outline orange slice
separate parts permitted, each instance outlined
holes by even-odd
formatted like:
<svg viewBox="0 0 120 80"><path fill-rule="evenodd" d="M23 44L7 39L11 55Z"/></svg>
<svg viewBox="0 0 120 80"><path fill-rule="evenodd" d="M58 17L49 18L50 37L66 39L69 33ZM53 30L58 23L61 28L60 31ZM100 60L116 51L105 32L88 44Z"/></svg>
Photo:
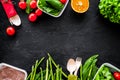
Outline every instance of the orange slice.
<svg viewBox="0 0 120 80"><path fill-rule="evenodd" d="M89 0L71 0L71 6L74 11L79 13L83 13L87 11L89 7Z"/></svg>

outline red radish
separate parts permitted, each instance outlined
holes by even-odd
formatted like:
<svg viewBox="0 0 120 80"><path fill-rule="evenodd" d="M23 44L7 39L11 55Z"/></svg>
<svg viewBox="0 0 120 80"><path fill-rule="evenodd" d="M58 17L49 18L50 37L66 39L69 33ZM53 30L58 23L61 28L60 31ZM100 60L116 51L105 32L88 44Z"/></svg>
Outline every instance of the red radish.
<svg viewBox="0 0 120 80"><path fill-rule="evenodd" d="M120 80L120 72L114 72L113 75L115 79L116 80Z"/></svg>
<svg viewBox="0 0 120 80"><path fill-rule="evenodd" d="M37 17L38 16L34 13L29 14L29 18L28 16L29 21L34 22L36 21Z"/></svg>
<svg viewBox="0 0 120 80"><path fill-rule="evenodd" d="M30 3L30 8L33 9L37 8L37 4L36 0L32 0Z"/></svg>
<svg viewBox="0 0 120 80"><path fill-rule="evenodd" d="M15 31L16 32L14 28L11 26L9 26L6 30L7 35L11 36L15 35Z"/></svg>
<svg viewBox="0 0 120 80"><path fill-rule="evenodd" d="M35 12L35 13L37 16L41 16L42 15L42 11L39 9L38 8Z"/></svg>
<svg viewBox="0 0 120 80"><path fill-rule="evenodd" d="M27 5L25 1L20 1L18 5L19 5L19 8L24 9L22 10L26 9Z"/></svg>
<svg viewBox="0 0 120 80"><path fill-rule="evenodd" d="M66 0L60 0L61 3L65 4L66 2Z"/></svg>

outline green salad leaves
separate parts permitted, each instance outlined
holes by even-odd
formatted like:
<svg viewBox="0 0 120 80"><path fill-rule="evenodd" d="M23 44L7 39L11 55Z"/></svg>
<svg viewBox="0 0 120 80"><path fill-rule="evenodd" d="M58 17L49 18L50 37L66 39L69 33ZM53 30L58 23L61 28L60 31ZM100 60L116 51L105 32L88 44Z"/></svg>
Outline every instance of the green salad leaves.
<svg viewBox="0 0 120 80"><path fill-rule="evenodd" d="M95 80L115 80L110 70L107 66L103 66L98 73L95 78Z"/></svg>
<svg viewBox="0 0 120 80"><path fill-rule="evenodd" d="M100 14L101 14L105 17L103 18L108 18L111 22L115 23L119 23L120 25L120 0L100 0L99 6Z"/></svg>

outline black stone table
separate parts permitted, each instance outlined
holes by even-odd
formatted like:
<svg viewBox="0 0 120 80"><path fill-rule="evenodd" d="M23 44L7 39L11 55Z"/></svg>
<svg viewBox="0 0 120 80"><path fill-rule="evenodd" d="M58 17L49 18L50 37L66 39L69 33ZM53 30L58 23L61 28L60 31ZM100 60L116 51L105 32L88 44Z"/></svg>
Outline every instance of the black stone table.
<svg viewBox="0 0 120 80"><path fill-rule="evenodd" d="M10 24L4 11L0 3L0 63L3 62L19 67L25 69L28 73L31 71L31 67L35 62L36 60L42 58L40 57L46 56L47 58L47 52L48 54L49 52L56 62L57 63L61 65L66 72L66 64L68 59L71 58L75 58L79 56L83 58L83 62L89 57L95 54L99 54L98 61L97 66L98 64L98 68L102 63L108 62L114 65L119 68L120 68L120 25L118 24L114 24L103 18L99 13L98 4L99 4L99 0L90 0L90 5L89 9L86 13L82 14L75 13L71 8L70 3L70 1L64 12L59 18L54 18L44 13L35 23L32 23L28 21L28 16L25 12L18 8L18 4L19 0L14 0L14 5L22 21L22 25L18 27L15 27L17 32L17 34L13 37L8 37L5 32L5 30Z"/></svg>

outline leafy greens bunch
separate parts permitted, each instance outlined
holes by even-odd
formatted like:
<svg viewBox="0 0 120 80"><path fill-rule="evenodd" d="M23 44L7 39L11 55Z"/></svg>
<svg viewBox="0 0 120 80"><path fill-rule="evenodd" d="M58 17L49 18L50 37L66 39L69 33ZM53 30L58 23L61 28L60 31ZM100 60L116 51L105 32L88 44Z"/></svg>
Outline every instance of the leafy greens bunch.
<svg viewBox="0 0 120 80"><path fill-rule="evenodd" d="M115 80L110 70L107 66L103 65L105 66L102 66L95 78L95 80Z"/></svg>
<svg viewBox="0 0 120 80"><path fill-rule="evenodd" d="M119 23L120 25L120 0L100 0L99 6L100 14L101 14L105 17L103 18L108 18L111 22L115 23Z"/></svg>

